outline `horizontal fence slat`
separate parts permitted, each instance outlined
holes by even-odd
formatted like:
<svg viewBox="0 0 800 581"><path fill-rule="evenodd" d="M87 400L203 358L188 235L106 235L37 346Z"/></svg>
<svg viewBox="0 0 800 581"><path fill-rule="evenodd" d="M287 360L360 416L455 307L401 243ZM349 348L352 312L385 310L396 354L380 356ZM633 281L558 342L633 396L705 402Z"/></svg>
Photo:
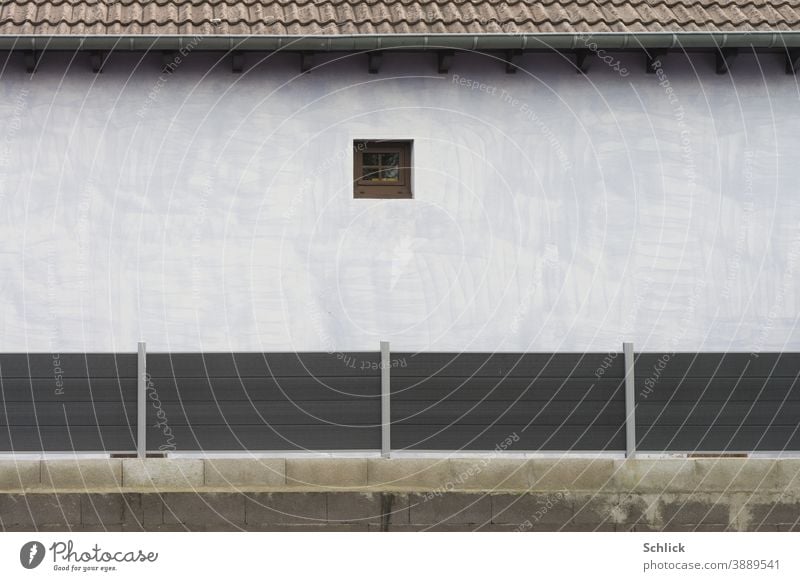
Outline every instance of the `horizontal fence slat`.
<svg viewBox="0 0 800 581"><path fill-rule="evenodd" d="M121 379L113 378L89 378L65 379L57 383L54 379L29 378L4 379L0 384L0 402L21 402L28 401L62 403L71 402L81 402L136 401L136 380L132 378Z"/></svg>
<svg viewBox="0 0 800 581"><path fill-rule="evenodd" d="M237 378L233 377L216 378L152 378L147 391L155 393L160 401L212 401L217 400L240 401L309 401L331 401L368 400L380 397L380 386L379 377L326 377Z"/></svg>
<svg viewBox="0 0 800 581"><path fill-rule="evenodd" d="M324 425L300 426L277 426L271 429L262 425L242 425L234 426L199 425L197 426L177 426L166 432L163 427L148 426L147 436L148 450L157 450L165 446L174 446L179 450L193 451L197 450L216 451L259 450L267 451L302 450L375 450L380 448L380 427L347 427Z"/></svg>
<svg viewBox="0 0 800 581"><path fill-rule="evenodd" d="M504 451L567 451L571 450L592 451L621 450L625 447L624 433L619 426L596 426L588 430L582 427L565 426L558 428L547 426L532 426L523 432L517 427L498 425L486 427L475 426L421 425L408 425L394 428L392 435L394 448L400 450L497 450L499 446ZM512 442L502 446L510 438ZM514 441L516 435L519 441Z"/></svg>
<svg viewBox="0 0 800 581"><path fill-rule="evenodd" d="M0 355L0 376L3 380L13 378L37 378L54 380L58 377L65 378L110 378L123 377L136 378L136 354L130 353L107 353L70 354L46 353L16 354L5 353Z"/></svg>
<svg viewBox="0 0 800 581"><path fill-rule="evenodd" d="M377 352L306 353L148 353L147 358L148 373L153 378L188 377L196 378L211 377L303 377L329 376L380 377L380 356Z"/></svg>
<svg viewBox="0 0 800 581"><path fill-rule="evenodd" d="M84 426L72 427L62 426L28 427L19 426L14 428L9 435L8 429L0 430L0 450L22 452L59 452L66 451L89 452L129 452L135 450L135 434L127 427L110 427Z"/></svg>
<svg viewBox="0 0 800 581"><path fill-rule="evenodd" d="M647 383L641 378L637 378L637 401L641 403L659 402L716 401L784 401L800 401L800 378L747 377L748 378L690 378L684 379L664 378L657 382Z"/></svg>
<svg viewBox="0 0 800 581"><path fill-rule="evenodd" d="M623 425L625 415L624 406L619 404L607 405L603 402L573 402L555 401L548 404L532 406L525 402L441 402L437 403L425 402L423 406L418 402L406 402L394 403L392 407L392 420L394 425L417 424L489 425L496 423L524 426L529 422L540 425L558 426L564 424L578 425L605 424Z"/></svg>
<svg viewBox="0 0 800 581"><path fill-rule="evenodd" d="M796 425L800 419L800 402L785 403L778 401L761 401L754 404L750 402L714 402L672 403L666 406L661 404L638 404L636 412L638 429L645 429L662 425L694 425L699 426L720 425L767 425L771 424Z"/></svg>
<svg viewBox="0 0 800 581"><path fill-rule="evenodd" d="M636 353L636 377L637 387L648 378L668 377L679 378L686 376L694 378L707 377L726 378L751 377L796 377L800 372L800 353L761 353L757 354L745 353Z"/></svg>
<svg viewBox="0 0 800 581"><path fill-rule="evenodd" d="M50 403L17 402L6 404L0 413L0 426L55 426L64 425L72 427L79 426L120 426L135 425L136 419L136 406L134 402L125 404L104 402L92 404L84 402L58 403Z"/></svg>
<svg viewBox="0 0 800 581"><path fill-rule="evenodd" d="M453 378L438 376L432 378L410 377L397 377L392 376L392 401L437 401L441 400L464 401L506 401L518 398L522 401L545 402L555 398L565 401L607 401L614 398L624 387L624 379L539 379L533 380L522 378Z"/></svg>
<svg viewBox="0 0 800 581"><path fill-rule="evenodd" d="M412 353L392 352L392 377L417 376L472 377L526 377L532 379L536 377L581 378L622 378L624 374L624 361L621 353L602 354L594 353Z"/></svg>
<svg viewBox="0 0 800 581"><path fill-rule="evenodd" d="M647 432L641 431L637 434L639 438L636 450L644 452L662 452L667 451L702 452L777 451L800 450L800 431L796 426L765 426L717 426L712 429L702 426L688 426L668 428L661 428Z"/></svg>
<svg viewBox="0 0 800 581"><path fill-rule="evenodd" d="M371 425L376 426L380 424L380 401L357 401L340 403L322 402L307 402L295 403L286 401L282 402L194 402L182 405L176 403L162 404L158 409L150 401L147 412L149 424L156 423L159 408L161 418L170 425L228 425L232 426L254 424L277 425L303 425L318 424L351 425Z"/></svg>

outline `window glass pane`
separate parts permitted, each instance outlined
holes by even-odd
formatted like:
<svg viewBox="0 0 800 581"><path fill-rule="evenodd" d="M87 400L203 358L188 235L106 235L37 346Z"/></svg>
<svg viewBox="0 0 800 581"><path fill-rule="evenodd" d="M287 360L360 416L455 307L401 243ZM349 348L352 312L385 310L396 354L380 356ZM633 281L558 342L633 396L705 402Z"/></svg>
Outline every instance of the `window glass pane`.
<svg viewBox="0 0 800 581"><path fill-rule="evenodd" d="M362 162L364 166L371 165L369 166L381 165L380 154L372 153L364 153L363 156L363 162Z"/></svg>
<svg viewBox="0 0 800 581"><path fill-rule="evenodd" d="M380 165L387 166L399 166L400 162L400 153L385 153L381 155L381 160Z"/></svg>
<svg viewBox="0 0 800 581"><path fill-rule="evenodd" d="M363 175L362 180L369 181L380 181L380 167L368 167L364 166L363 169Z"/></svg>
<svg viewBox="0 0 800 581"><path fill-rule="evenodd" d="M399 181L399 169L396 167L393 168L383 168L381 172L381 177L382 181Z"/></svg>

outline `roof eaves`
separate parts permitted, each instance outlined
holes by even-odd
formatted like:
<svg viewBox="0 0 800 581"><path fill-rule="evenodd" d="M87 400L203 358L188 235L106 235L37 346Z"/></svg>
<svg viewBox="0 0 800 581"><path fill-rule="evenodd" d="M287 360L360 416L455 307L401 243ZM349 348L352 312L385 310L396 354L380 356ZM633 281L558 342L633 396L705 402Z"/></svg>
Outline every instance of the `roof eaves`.
<svg viewBox="0 0 800 581"><path fill-rule="evenodd" d="M134 51L187 49L209 51L243 50L248 51L340 51L345 52L383 50L441 50L445 49L482 51L501 50L573 50L593 46L597 48L626 50L641 49L694 49L739 48L775 49L800 47L800 31L782 32L648 32L614 33L450 34L371 34L302 36L278 35L0 35L0 50L107 50Z"/></svg>

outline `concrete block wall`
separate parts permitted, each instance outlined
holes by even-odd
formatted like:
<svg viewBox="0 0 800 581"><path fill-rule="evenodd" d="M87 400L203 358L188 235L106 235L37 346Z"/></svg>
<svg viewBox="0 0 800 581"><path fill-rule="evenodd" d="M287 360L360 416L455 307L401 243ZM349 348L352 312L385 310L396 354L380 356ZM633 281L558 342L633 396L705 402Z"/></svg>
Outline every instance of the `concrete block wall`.
<svg viewBox="0 0 800 581"><path fill-rule="evenodd" d="M769 531L800 530L800 460L712 459L627 460L564 458L537 459L482 457L447 458L324 458L88 460L0 461L0 527L6 531L107 530L179 530L482 531Z"/></svg>

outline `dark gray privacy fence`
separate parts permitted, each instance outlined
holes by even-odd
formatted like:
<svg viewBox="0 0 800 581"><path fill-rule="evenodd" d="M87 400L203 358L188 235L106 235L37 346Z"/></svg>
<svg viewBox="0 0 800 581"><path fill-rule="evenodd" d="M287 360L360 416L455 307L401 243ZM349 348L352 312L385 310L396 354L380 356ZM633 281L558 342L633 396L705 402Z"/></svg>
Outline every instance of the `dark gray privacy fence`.
<svg viewBox="0 0 800 581"><path fill-rule="evenodd" d="M137 364L136 354L0 354L0 451L58 451L69 450L92 451L130 451L136 448Z"/></svg>
<svg viewBox="0 0 800 581"><path fill-rule="evenodd" d="M0 354L0 451L101 451L118 453L183 451L298 450L389 450L626 451L726 452L800 450L800 354L633 353L630 347L619 353L391 353L385 343L380 352L316 353L216 353L130 354Z"/></svg>
<svg viewBox="0 0 800 581"><path fill-rule="evenodd" d="M636 420L637 448L644 451L765 451L800 450L800 353L738 353L668 354L641 353L636 359Z"/></svg>
<svg viewBox="0 0 800 581"><path fill-rule="evenodd" d="M322 450L339 449L364 450L380 448L380 355L374 352L337 354L313 353L276 353L148 354L147 367L150 377L147 402L148 450Z"/></svg>
<svg viewBox="0 0 800 581"><path fill-rule="evenodd" d="M490 354L401 353L391 356L403 366L391 367L392 444L395 449L482 450L508 449L513 450L620 450L625 448L624 366L622 357L617 354L569 354L523 353Z"/></svg>

